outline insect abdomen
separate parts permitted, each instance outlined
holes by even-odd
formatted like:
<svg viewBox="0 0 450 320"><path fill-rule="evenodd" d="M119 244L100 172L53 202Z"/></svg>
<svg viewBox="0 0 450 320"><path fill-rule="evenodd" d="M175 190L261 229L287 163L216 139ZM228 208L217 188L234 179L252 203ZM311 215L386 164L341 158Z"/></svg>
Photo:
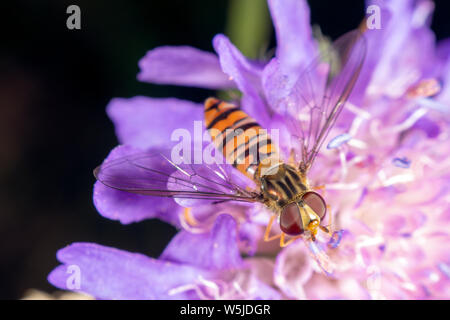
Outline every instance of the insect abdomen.
<svg viewBox="0 0 450 320"><path fill-rule="evenodd" d="M238 106L213 98L208 98L205 103L205 117L206 127L210 134L215 145L223 154L228 162L238 169L238 170L252 179L255 179L255 173L261 164L277 156L277 152L267 131L260 126L256 121L244 112Z"/></svg>

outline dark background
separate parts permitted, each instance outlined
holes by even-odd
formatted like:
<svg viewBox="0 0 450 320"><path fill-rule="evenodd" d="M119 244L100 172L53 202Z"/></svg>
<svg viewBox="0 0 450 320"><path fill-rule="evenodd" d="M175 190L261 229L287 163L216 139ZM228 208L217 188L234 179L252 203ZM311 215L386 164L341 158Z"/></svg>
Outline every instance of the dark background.
<svg viewBox="0 0 450 320"><path fill-rule="evenodd" d="M57 264L55 254L58 249L76 241L94 242L157 257L175 232L174 228L155 220L126 225L103 218L97 213L92 203L93 170L117 143L113 126L105 114L105 107L111 98L144 95L155 97L176 97L200 102L213 92L201 89L151 85L137 81L138 61L148 50L160 45L190 45L212 52L211 40L216 33L224 32L232 19L229 13L230 1L193 0L189 1L69 1L56 0L52 1L16 1L1 4L0 37L0 299L16 299L22 297L27 288L36 288L49 292L56 290L46 280L47 275ZM312 24L320 24L323 33L334 38L357 26L363 17L365 7L362 1L331 1L314 0L310 2ZM437 1L432 27L439 40L450 36L448 1ZM66 9L71 3L81 7L81 30L67 30L66 25ZM273 31L269 48L275 45Z"/></svg>

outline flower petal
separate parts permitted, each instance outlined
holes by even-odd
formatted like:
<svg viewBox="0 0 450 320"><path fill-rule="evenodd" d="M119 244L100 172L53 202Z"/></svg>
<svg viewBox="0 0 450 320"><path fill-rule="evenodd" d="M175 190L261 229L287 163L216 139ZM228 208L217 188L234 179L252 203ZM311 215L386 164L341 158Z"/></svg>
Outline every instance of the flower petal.
<svg viewBox="0 0 450 320"><path fill-rule="evenodd" d="M330 278L322 274L314 274L305 285L305 291L307 299L316 300L340 300L347 299L361 300L371 298L367 292L355 278L354 280L351 276L340 280L330 281Z"/></svg>
<svg viewBox="0 0 450 320"><path fill-rule="evenodd" d="M312 36L309 17L310 15L308 4L305 0L269 0L269 6L276 34L277 42L277 48L276 55L280 62L283 73L290 74L294 74L299 72L301 68L306 66L315 56L317 52L315 43Z"/></svg>
<svg viewBox="0 0 450 320"><path fill-rule="evenodd" d="M282 251L277 257L275 267L275 282L286 295L292 298L301 299L305 299L303 285L306 283L313 273L313 269L311 263L311 259L303 242L298 241L283 249Z"/></svg>
<svg viewBox="0 0 450 320"><path fill-rule="evenodd" d="M245 221L240 223L239 230L239 237L241 245L241 250L250 256L253 256L257 252L258 246L258 242L262 239L263 235L263 231L261 227L257 224L252 221Z"/></svg>
<svg viewBox="0 0 450 320"><path fill-rule="evenodd" d="M436 99L446 105L447 109L446 109L448 114L450 111L450 39L446 39L438 43L437 49L437 55L440 61L439 72L439 76L442 81L442 90L439 94Z"/></svg>
<svg viewBox="0 0 450 320"><path fill-rule="evenodd" d="M161 99L138 96L129 99L117 98L111 100L107 107L107 113L115 125L117 135L120 143L134 146L139 148L146 149L151 147L166 146L170 143L173 132L178 129L193 128L194 121L203 121L203 109L202 105L188 101L173 98Z"/></svg>
<svg viewBox="0 0 450 320"><path fill-rule="evenodd" d="M239 268L242 264L242 260L239 251L237 243L237 239L236 222L233 217L227 214L222 214L217 218L213 227L209 233L197 234L193 234L186 231L179 232L172 240L161 255L160 259L177 263L184 263L203 268L212 270L231 269Z"/></svg>
<svg viewBox="0 0 450 320"><path fill-rule="evenodd" d="M104 185L100 182L96 182L93 195L94 205L102 216L114 220L119 220L121 223L126 224L152 218L158 218L179 227L179 221L178 216L182 209L177 205L173 199L140 195L122 191L111 188ZM135 154L141 151L141 150L128 146L119 146L112 150L104 162L106 162L129 155ZM156 162L152 168L157 169L162 165ZM126 175L126 171L122 174Z"/></svg>
<svg viewBox="0 0 450 320"><path fill-rule="evenodd" d="M275 288L275 284L273 281L273 273L274 265L273 261L267 258L248 258L244 260L247 267L239 272L233 280L233 283L240 288L241 294L245 294L237 299L241 298L256 300L279 300L282 298L282 294Z"/></svg>
<svg viewBox="0 0 450 320"><path fill-rule="evenodd" d="M282 98L288 95L293 84L293 80L289 84L289 77L282 72L279 60L280 59L274 58L264 67L262 78L262 82L266 98L268 102L272 109L277 110L280 102Z"/></svg>
<svg viewBox="0 0 450 320"><path fill-rule="evenodd" d="M75 290L69 285L77 285L70 280L76 276L75 272L79 272L80 278L78 291L86 293L100 299L198 299L197 293L191 290L170 294L170 290L195 283L199 277L207 277L207 272L194 267L155 260L141 254L128 252L92 243L74 243L58 251L57 259L64 264L54 269L48 276L48 281L55 286L64 290Z"/></svg>
<svg viewBox="0 0 450 320"><path fill-rule="evenodd" d="M243 93L242 104L242 108L258 121L265 128L269 118L269 116L265 109L265 105L259 93L262 91L261 83L262 67L246 59L241 53L230 41L224 34L217 34L213 40L213 45L217 53L218 53L222 70L232 78L236 84L239 90Z"/></svg>
<svg viewBox="0 0 450 320"><path fill-rule="evenodd" d="M430 138L435 138L439 135L441 131L440 127L437 122L436 122L425 116L425 117L420 118L412 127L412 129L416 129L421 130L426 133L427 137Z"/></svg>
<svg viewBox="0 0 450 320"><path fill-rule="evenodd" d="M212 53L204 51L188 46L162 46L149 51L139 62L140 72L137 77L141 81L160 84L169 84L216 89L233 88L234 84L222 71L216 55Z"/></svg>
<svg viewBox="0 0 450 320"><path fill-rule="evenodd" d="M355 88L356 92L362 90L370 78L369 93L379 94L383 93L395 98L402 96L409 87L416 82L434 67L434 57L435 37L429 26L429 18L433 10L433 5L431 1L390 1L370 0L367 5L377 5L380 9L381 29L367 30L365 34L367 41L367 57L361 73L362 77ZM390 85L386 86L386 81L389 81ZM378 48L384 48L381 52Z"/></svg>

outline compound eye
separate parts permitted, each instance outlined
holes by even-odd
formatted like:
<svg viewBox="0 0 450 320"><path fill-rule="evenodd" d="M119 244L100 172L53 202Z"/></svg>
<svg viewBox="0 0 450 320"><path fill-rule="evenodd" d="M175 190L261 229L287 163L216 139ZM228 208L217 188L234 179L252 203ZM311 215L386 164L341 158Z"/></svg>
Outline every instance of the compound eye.
<svg viewBox="0 0 450 320"><path fill-rule="evenodd" d="M283 232L289 235L293 236L302 234L304 232L303 225L299 209L297 203L291 203L284 207L280 216L280 227Z"/></svg>
<svg viewBox="0 0 450 320"><path fill-rule="evenodd" d="M326 204L324 200L318 193L314 192L308 192L303 195L302 200L305 204L306 204L318 215L321 220L325 217L327 209Z"/></svg>

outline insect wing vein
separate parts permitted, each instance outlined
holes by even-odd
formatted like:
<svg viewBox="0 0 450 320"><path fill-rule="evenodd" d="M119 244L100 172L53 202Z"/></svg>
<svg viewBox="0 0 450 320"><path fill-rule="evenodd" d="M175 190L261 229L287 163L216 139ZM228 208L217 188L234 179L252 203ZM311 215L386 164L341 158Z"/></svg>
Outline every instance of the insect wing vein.
<svg viewBox="0 0 450 320"><path fill-rule="evenodd" d="M107 161L94 170L95 177L106 186L119 190L144 195L189 199L199 199L217 201L240 201L251 202L258 201L258 196L256 192L248 191L239 183L242 181L234 181L233 175L228 173L234 168L227 164L222 165L218 164L209 165L195 164L177 164L169 159L170 151L159 151L155 152L145 152L131 155Z"/></svg>

